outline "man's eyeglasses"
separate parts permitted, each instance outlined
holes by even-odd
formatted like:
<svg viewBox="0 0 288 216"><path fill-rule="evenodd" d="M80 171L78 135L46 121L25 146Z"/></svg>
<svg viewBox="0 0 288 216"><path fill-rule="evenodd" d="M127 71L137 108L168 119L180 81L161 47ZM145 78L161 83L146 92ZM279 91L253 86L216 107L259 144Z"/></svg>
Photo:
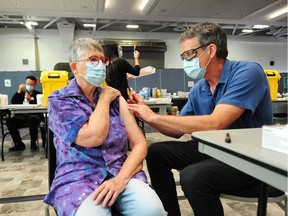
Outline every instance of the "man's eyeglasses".
<svg viewBox="0 0 288 216"><path fill-rule="evenodd" d="M95 65L96 67L98 64L100 60L105 66L108 66L110 63L109 57L104 57L106 56L100 57L98 57L94 55L92 56L91 56L85 59L81 59L77 61L86 61L90 60L91 64Z"/></svg>
<svg viewBox="0 0 288 216"><path fill-rule="evenodd" d="M180 55L181 59L184 60L184 59L188 61L189 61L194 58L195 58L197 54L197 50L205 46L207 46L210 44L205 44L203 45L198 47L194 49L192 49L185 51L181 54Z"/></svg>

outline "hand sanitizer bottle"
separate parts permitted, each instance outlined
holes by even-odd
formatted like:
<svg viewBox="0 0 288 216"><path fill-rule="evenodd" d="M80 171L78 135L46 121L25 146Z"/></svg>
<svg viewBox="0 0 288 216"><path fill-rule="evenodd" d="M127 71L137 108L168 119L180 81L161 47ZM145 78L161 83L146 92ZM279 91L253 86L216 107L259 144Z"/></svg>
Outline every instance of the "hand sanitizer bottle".
<svg viewBox="0 0 288 216"><path fill-rule="evenodd" d="M23 103L23 105L28 105L29 103L26 97L25 96Z"/></svg>

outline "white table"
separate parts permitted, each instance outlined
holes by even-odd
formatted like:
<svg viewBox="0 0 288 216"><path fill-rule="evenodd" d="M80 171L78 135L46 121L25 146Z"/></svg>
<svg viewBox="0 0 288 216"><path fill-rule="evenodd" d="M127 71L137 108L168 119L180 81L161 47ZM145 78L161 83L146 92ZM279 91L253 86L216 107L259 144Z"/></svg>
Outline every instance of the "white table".
<svg viewBox="0 0 288 216"><path fill-rule="evenodd" d="M12 104L5 107L8 108L10 110L11 114L11 115L20 114L37 113L42 113L46 115L47 113L47 108L45 107L40 107L35 104L27 105L16 104Z"/></svg>
<svg viewBox="0 0 288 216"><path fill-rule="evenodd" d="M262 133L262 128L258 128L256 129L239 129L227 130L201 131L192 133L192 139L193 139L199 142L199 151L227 164L266 183L287 193L288 191L288 157L286 154L267 149L261 147ZM229 133L231 138L231 143L226 143L225 140L226 133ZM267 203L267 192L264 196L264 199L265 210ZM267 188L267 184L263 185ZM258 216L259 214L259 207L258 209ZM266 214L266 210L264 214Z"/></svg>
<svg viewBox="0 0 288 216"><path fill-rule="evenodd" d="M159 110L159 114L164 115L168 114L167 113L167 109L171 107L172 105L172 103L146 103L148 107L149 106L151 108L158 108Z"/></svg>

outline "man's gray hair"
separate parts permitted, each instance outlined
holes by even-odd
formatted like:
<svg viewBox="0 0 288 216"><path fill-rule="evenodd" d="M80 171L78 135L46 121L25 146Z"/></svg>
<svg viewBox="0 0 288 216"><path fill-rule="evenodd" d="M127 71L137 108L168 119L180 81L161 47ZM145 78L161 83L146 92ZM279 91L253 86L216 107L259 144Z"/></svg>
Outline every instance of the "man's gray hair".
<svg viewBox="0 0 288 216"><path fill-rule="evenodd" d="M100 43L93 39L89 38L82 38L74 41L70 46L68 50L68 58L70 63L74 61L78 61L83 58L84 58L85 53L88 51L95 50L95 49L101 51L103 54L103 49Z"/></svg>
<svg viewBox="0 0 288 216"><path fill-rule="evenodd" d="M195 38L198 40L200 46L202 46L207 45L212 43L216 45L217 49L216 56L219 58L224 59L228 56L227 41L227 36L225 32L218 24L214 23L198 23L185 31L181 34L180 38L180 42L182 42L188 39Z"/></svg>

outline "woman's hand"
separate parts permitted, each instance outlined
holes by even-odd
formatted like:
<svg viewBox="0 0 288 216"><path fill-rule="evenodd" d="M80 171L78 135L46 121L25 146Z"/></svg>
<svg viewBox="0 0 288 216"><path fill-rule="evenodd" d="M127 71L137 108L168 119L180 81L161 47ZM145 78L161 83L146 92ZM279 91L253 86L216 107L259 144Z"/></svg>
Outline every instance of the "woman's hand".
<svg viewBox="0 0 288 216"><path fill-rule="evenodd" d="M112 178L103 182L94 192L92 196L92 198L95 202L96 206L97 205L102 201L102 207L105 208L108 204L108 206L112 206L120 193L125 189L127 183L120 179L117 179L117 177L113 177L115 178Z"/></svg>
<svg viewBox="0 0 288 216"><path fill-rule="evenodd" d="M120 91L118 91L118 90L108 86L105 88L103 88L99 96L99 99L101 99L109 101L109 103L116 99L117 97L121 95Z"/></svg>
<svg viewBox="0 0 288 216"><path fill-rule="evenodd" d="M140 55L140 53L136 50L135 49L133 53L134 59L139 59Z"/></svg>

